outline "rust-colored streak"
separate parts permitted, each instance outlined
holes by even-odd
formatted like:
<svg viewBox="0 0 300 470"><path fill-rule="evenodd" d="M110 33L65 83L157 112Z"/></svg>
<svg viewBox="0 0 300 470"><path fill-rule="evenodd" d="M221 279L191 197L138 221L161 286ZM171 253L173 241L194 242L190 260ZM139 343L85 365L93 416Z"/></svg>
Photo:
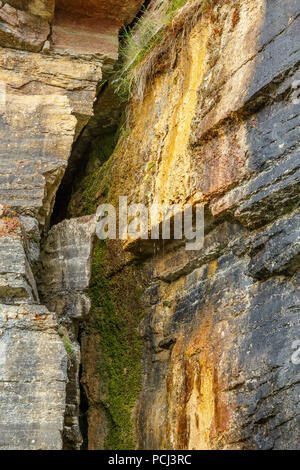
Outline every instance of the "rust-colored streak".
<svg viewBox="0 0 300 470"><path fill-rule="evenodd" d="M102 18L111 19L115 21L119 21L121 23L131 21L136 13L141 7L143 3L143 0L109 0L105 2L97 0L74 0L71 2L68 0L56 0L56 9L65 12L70 12L74 15L83 16L87 16L95 18Z"/></svg>

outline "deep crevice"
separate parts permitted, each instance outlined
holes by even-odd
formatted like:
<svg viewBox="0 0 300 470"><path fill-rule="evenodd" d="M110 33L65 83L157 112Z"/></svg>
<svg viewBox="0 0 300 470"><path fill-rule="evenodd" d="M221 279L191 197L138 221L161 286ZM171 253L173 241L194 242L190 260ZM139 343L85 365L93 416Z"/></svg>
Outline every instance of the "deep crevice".
<svg viewBox="0 0 300 470"><path fill-rule="evenodd" d="M118 69L119 60L117 61L112 70L104 71L104 75L102 80L98 86L97 98L94 105L94 114L90 119L73 145L67 168L64 175L56 195L56 198L50 222L50 227L68 218L68 208L73 192L74 188L85 176L93 139L97 139L102 135L113 134L117 133L122 117L123 111L125 104L120 101L115 94L115 98L119 101L119 114L116 118L116 109L111 109L112 113L106 111L106 115L99 118L98 113L102 113L101 103L102 97L105 105L105 93L107 93L110 86L110 77L113 76L113 71ZM145 0L144 4L132 22L126 28L132 29L149 5L151 0ZM120 29L119 36L119 45L123 40L123 28ZM112 96L116 90L111 89ZM106 123L111 119L111 125Z"/></svg>
<svg viewBox="0 0 300 470"><path fill-rule="evenodd" d="M113 75L114 70L118 69L119 59L115 64L112 70L108 71L104 71L104 75L102 80L98 86L97 98L94 105L94 114L86 125L82 130L78 138L73 145L67 168L64 175L56 195L56 198L50 222L50 227L68 218L68 208L74 189L85 176L91 150L93 140L100 138L103 134L104 138L109 134L113 135L117 133L122 117L125 104L120 102L115 93L115 99L119 101L119 112L117 117L115 107L103 117L100 116L100 121L98 114L102 112L101 103L102 97L105 105L105 93L109 92L110 83L110 79ZM149 5L151 0L146 0L134 19L126 28L132 29ZM124 28L121 28L119 34L119 44L122 45ZM111 89L110 93L113 95L115 90ZM106 125L110 119L111 123Z"/></svg>

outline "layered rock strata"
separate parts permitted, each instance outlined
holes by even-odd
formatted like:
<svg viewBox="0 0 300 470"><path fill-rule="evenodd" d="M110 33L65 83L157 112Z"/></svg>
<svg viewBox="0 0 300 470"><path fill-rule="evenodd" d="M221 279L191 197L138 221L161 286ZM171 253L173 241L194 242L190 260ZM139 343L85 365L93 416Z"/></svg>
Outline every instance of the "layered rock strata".
<svg viewBox="0 0 300 470"><path fill-rule="evenodd" d="M299 367L292 359L294 342L300 338L299 297L299 58L299 3L295 1L241 1L212 2L194 26L186 24L184 30L161 57L145 95L142 103L133 99L127 133L123 136L108 163L85 179L71 201L70 212L76 216L93 212L101 201L107 200L116 204L119 196L127 196L130 202L169 204L205 204L205 240L203 250L188 253L182 243L174 242L158 246L130 245L126 261L120 254L109 267L110 292L114 292L117 279L131 267L147 271L151 265L152 279L144 293L143 319L138 328L143 341L143 369L140 375L141 390L135 394L135 406L131 407L132 429L138 449L296 449L300 447L299 408ZM101 310L94 295L96 272L103 273L103 268L95 254L95 274L92 280L92 314L87 332L89 339L83 346L83 369L95 373L86 375L94 392L90 399L90 409L98 399L102 415L98 427L90 426L89 446L127 446L120 430L115 440L119 423L113 412L120 404L109 402L100 385L108 379L99 366L104 358L118 363L116 357L100 347L104 337L101 320L107 311L107 302ZM108 242L104 259L111 261L117 251ZM108 380L108 388L116 389L117 379L113 374ZM98 344L97 354L91 355L91 342ZM117 396L126 408L126 402L120 390ZM117 305L114 315L116 319L122 307ZM188 18L188 3L185 8L183 18ZM97 294L103 298L103 292L99 284ZM98 328L93 318L95 314L100 322ZM127 371L119 372L125 381Z"/></svg>
<svg viewBox="0 0 300 470"><path fill-rule="evenodd" d="M61 449L66 402L67 364L68 343L64 345L58 333L57 317L61 313L59 305L47 301L52 314L41 303L35 279L41 239L48 230L57 190L66 169L73 144L93 114L93 107L102 73L113 66L118 54L118 32L124 22L131 22L142 2L131 1L122 2L122 8L114 2L89 2L82 7L82 2L67 2L50 0L36 1L0 1L0 238L1 265L0 282L1 349L0 395L0 449ZM78 389L72 399L72 377L67 385L67 414L70 418L64 433L70 433L75 447L80 445L80 434L76 420L78 412ZM78 308L85 308L86 299L82 296ZM74 346L78 358L80 347ZM76 372L73 380L79 380Z"/></svg>

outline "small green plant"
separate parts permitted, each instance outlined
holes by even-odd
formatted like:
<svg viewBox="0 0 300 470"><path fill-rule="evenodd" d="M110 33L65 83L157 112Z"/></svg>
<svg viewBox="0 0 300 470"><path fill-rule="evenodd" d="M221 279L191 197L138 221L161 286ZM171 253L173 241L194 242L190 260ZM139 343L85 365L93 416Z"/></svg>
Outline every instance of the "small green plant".
<svg viewBox="0 0 300 470"><path fill-rule="evenodd" d="M63 342L67 353L70 358L74 357L73 356L73 349L71 343L70 343L68 338L65 335L63 338Z"/></svg>
<svg viewBox="0 0 300 470"><path fill-rule="evenodd" d="M145 22L145 26L141 27L141 32L140 36L137 36L134 30L125 27L123 30L123 45L120 49L121 63L120 67L116 70L114 79L112 83L116 90L121 101L122 102L127 102L130 95L133 92L135 84L135 78L133 72L138 64L140 64L160 40L162 36L159 28L153 24L151 28L151 23Z"/></svg>
<svg viewBox="0 0 300 470"><path fill-rule="evenodd" d="M126 139L129 137L132 131L130 127L122 126L120 130L120 137L124 137Z"/></svg>

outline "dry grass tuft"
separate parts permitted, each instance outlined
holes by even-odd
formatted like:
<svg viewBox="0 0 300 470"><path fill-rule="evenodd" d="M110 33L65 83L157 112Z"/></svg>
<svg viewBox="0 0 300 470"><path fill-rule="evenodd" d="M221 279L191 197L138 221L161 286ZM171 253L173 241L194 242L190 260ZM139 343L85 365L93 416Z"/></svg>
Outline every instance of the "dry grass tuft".
<svg viewBox="0 0 300 470"><path fill-rule="evenodd" d="M121 50L121 54L122 60L121 67L117 72L117 77L114 81L115 86L120 96L126 101L131 97L134 97L141 101L143 101L147 88L153 79L154 75L164 68L170 56L170 52L174 49L179 38L184 41L190 31L197 22L205 9L216 2L218 0L153 0L149 7L144 13L135 26L131 31L125 30L124 35L125 39L125 43Z"/></svg>

